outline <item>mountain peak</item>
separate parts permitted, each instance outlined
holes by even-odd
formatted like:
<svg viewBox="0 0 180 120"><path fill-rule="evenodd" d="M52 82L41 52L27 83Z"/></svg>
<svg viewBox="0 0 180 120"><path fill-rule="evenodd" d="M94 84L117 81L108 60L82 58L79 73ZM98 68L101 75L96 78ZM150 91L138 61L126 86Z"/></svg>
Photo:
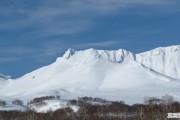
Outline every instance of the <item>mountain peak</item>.
<svg viewBox="0 0 180 120"><path fill-rule="evenodd" d="M75 49L68 49L63 56L63 58L67 59L71 59L69 58L73 57L73 61L77 61L86 62L90 61L97 60L97 59L107 61L120 63L125 61L134 60L135 58L134 59L134 54L129 51L123 49L115 50L98 50L91 48L89 49L78 51L73 50Z"/></svg>
<svg viewBox="0 0 180 120"><path fill-rule="evenodd" d="M65 53L63 56L64 58L69 59L75 52L75 50L71 48L69 48Z"/></svg>

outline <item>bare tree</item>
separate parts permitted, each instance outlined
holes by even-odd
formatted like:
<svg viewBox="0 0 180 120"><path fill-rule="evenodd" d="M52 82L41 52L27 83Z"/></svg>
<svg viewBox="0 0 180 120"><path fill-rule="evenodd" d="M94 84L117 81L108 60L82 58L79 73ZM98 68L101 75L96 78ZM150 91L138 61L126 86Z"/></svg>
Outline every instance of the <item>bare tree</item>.
<svg viewBox="0 0 180 120"><path fill-rule="evenodd" d="M162 103L166 105L171 105L174 101L174 97L170 95L166 94L167 95L162 96Z"/></svg>

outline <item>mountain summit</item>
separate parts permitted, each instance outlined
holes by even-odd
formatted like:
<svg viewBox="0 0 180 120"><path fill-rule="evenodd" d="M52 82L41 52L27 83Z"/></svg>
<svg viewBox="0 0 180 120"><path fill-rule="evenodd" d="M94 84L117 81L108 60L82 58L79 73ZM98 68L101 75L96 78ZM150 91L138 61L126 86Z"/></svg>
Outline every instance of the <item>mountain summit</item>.
<svg viewBox="0 0 180 120"><path fill-rule="evenodd" d="M59 95L63 98L72 98L80 96L84 96L101 97L113 100L124 100L130 103L137 102L141 100L146 96L161 96L165 94L172 94L178 98L180 98L179 94L180 86L180 46L171 46L169 47L164 47L153 49L153 50L137 54L133 54L132 52L121 49L117 50L96 50L91 48L86 50L78 51L72 49L68 49L63 56L58 58L55 62L49 65L36 70L21 77L15 80L7 80L3 86L4 87L0 86L0 96L8 97L25 98L33 98L34 96L55 95Z"/></svg>
<svg viewBox="0 0 180 120"><path fill-rule="evenodd" d="M122 49L116 50L110 50L112 51L104 50L96 50L92 48L90 49L89 49L81 51L76 51L72 49L68 49L63 56L64 58L69 59L74 61L85 62L96 60L108 61L113 62L121 63L122 62L133 60L135 59L134 56L134 54L128 51Z"/></svg>

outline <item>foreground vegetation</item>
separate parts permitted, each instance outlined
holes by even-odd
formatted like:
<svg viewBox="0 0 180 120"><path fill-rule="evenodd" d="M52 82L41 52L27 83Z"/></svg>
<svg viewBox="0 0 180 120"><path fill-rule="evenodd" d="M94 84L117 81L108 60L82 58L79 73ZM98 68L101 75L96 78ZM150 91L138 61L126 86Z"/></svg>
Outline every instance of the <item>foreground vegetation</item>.
<svg viewBox="0 0 180 120"><path fill-rule="evenodd" d="M46 113L37 113L31 110L25 112L15 111L1 111L0 114L0 120L166 120L167 118L167 113L174 112L172 113L179 112L180 110L180 106L179 102L175 101L174 100L172 96L166 95L161 98L161 99L154 97L146 97L144 103L145 104L140 104L128 105L121 101L111 102L113 101L107 101L103 99L99 98L84 97L80 98L77 100L69 100L69 105L78 105L80 109L76 112L75 112L69 107L61 109L59 109L55 111L50 111ZM42 97L40 98L36 98L28 103L31 104L35 104L43 102L44 99L53 99L56 97ZM18 100L14 101L12 101L16 104L21 104L23 103Z"/></svg>

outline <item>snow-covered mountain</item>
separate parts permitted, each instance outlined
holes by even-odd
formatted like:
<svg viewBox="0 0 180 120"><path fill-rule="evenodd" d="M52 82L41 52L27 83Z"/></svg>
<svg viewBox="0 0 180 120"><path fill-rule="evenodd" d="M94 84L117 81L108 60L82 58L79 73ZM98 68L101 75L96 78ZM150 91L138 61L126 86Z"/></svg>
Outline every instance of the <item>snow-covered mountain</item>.
<svg viewBox="0 0 180 120"><path fill-rule="evenodd" d="M109 51L107 50L101 50L89 49L80 51L76 51L72 49L68 49L63 56L58 58L55 62L49 65L36 70L21 77L15 80L7 80L5 85L0 87L0 97L9 98L33 99L33 97L47 95L57 95L57 94L66 99L80 96L84 96L101 97L112 100L124 100L129 103L142 102L145 96L161 96L165 94L169 94L180 100L179 89L180 91L180 63L177 61L180 60L180 46L169 46L171 47L158 48L151 51L146 52L138 54L133 54L132 52L128 51L122 49Z"/></svg>

